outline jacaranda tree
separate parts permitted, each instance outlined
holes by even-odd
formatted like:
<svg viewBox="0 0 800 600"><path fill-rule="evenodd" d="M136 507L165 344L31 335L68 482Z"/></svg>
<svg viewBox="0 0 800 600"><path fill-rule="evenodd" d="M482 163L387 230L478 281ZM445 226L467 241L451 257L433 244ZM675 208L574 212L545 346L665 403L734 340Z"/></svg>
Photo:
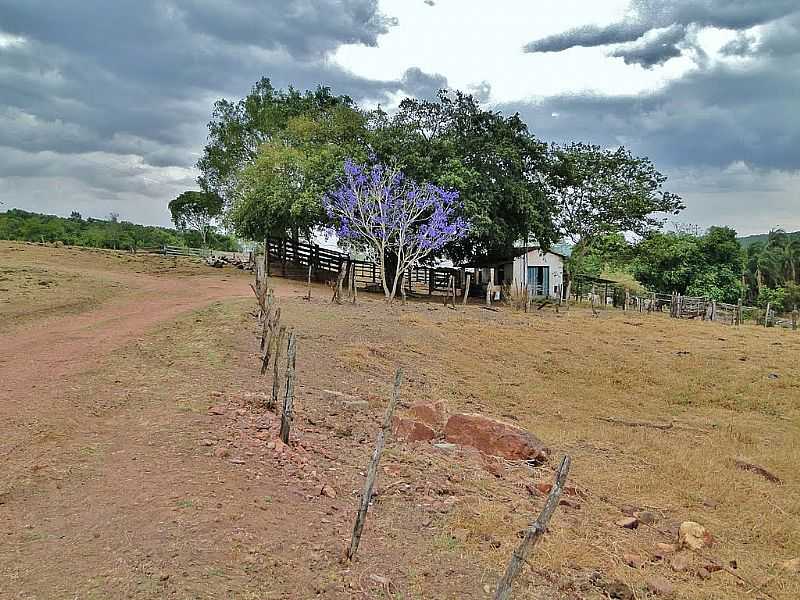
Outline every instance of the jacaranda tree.
<svg viewBox="0 0 800 600"><path fill-rule="evenodd" d="M381 279L387 302L392 302L405 273L415 265L448 244L464 237L469 230L468 221L456 215L461 209L458 191L447 190L429 183L420 184L406 177L399 169L381 164L360 164L348 159L338 189L325 195L323 205L340 241L369 249L379 263ZM395 269L389 274L387 257L392 257Z"/></svg>

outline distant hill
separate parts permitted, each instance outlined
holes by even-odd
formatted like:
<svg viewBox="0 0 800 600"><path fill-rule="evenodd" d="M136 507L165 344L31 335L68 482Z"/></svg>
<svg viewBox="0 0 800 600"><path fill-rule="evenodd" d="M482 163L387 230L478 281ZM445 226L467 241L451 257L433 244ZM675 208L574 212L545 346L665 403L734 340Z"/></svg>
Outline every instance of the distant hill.
<svg viewBox="0 0 800 600"><path fill-rule="evenodd" d="M199 233L194 232L184 232L168 228L153 226L146 226L123 221L104 220L90 218L84 219L76 212L69 218L29 212L17 209L13 209L0 213L0 239L20 241L43 242L60 242L70 245L123 250L164 245L187 245L191 247L201 246ZM216 250L237 250L238 246L235 240L229 236L211 234L209 242L211 247Z"/></svg>
<svg viewBox="0 0 800 600"><path fill-rule="evenodd" d="M742 247L746 248L752 244L758 242L766 242L768 238L768 233L762 234L756 234L737 238ZM800 230L795 232L789 232L789 235L792 237L800 238Z"/></svg>

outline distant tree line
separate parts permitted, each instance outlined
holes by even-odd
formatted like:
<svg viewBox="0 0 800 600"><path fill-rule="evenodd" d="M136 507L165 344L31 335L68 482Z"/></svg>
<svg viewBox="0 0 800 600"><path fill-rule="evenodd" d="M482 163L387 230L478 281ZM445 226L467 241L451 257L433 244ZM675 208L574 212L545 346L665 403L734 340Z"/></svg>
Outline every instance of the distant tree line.
<svg viewBox="0 0 800 600"><path fill-rule="evenodd" d="M745 304L766 307L768 303L778 311L789 311L800 306L800 235L791 235L782 230L774 230L763 240L759 240L743 247L734 230L726 227L712 227L702 234L685 230L667 232L653 231L632 242L619 235L606 236L594 249L584 262L588 272L595 274L612 271L625 271L651 290L664 293L676 292L691 296L701 296L730 303L742 300Z"/></svg>
<svg viewBox="0 0 800 600"><path fill-rule="evenodd" d="M125 250L164 245L185 245L198 248L202 243L200 232L187 230L183 231L153 226L145 226L119 220L118 215L112 213L108 219L83 218L78 212L73 212L69 218L34 213L16 209L0 213L0 239L37 242L60 242L69 245ZM208 243L212 248L220 250L237 250L236 240L229 236L219 235L209 232Z"/></svg>

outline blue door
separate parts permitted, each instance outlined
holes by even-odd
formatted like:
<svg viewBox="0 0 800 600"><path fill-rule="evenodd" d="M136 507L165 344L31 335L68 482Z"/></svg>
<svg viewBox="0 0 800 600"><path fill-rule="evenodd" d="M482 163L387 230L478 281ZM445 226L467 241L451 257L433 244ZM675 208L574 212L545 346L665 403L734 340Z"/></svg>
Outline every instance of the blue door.
<svg viewBox="0 0 800 600"><path fill-rule="evenodd" d="M531 295L536 296L549 296L550 292L549 275L549 267L545 266L528 266L528 285Z"/></svg>

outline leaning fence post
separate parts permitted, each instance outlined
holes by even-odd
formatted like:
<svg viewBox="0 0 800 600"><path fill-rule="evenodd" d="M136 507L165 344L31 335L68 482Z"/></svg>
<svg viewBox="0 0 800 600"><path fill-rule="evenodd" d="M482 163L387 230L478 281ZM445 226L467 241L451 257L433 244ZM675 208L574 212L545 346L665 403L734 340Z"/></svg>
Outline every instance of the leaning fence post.
<svg viewBox="0 0 800 600"><path fill-rule="evenodd" d="M399 392L403 377L403 370L398 368L395 375L393 391L385 413L381 429L378 434L376 443L368 469L364 488L352 535L351 542L346 554L347 560L352 560L358 548L371 498L378 467L387 436L391 425L393 414L399 399Z"/></svg>
<svg viewBox="0 0 800 600"><path fill-rule="evenodd" d="M571 460L569 456L565 454L556 473L555 482L548 496L544 506L539 516L527 530L522 541L514 551L503 576L498 583L494 597L495 600L508 600L511 596L512 585L524 565L528 560L528 555L530 551L538 542L546 531L549 522L559 503L560 497L569 471Z"/></svg>
<svg viewBox="0 0 800 600"><path fill-rule="evenodd" d="M273 382L271 399L268 403L267 409L276 410L278 398L280 391L280 363L279 363L283 341L285 336L286 326L281 326L275 342L275 353L273 367Z"/></svg>
<svg viewBox="0 0 800 600"><path fill-rule="evenodd" d="M293 415L293 401L295 374L296 340L296 333L292 330L289 337L287 352L287 361L286 384L280 431L280 437L283 443L289 444L289 436Z"/></svg>

